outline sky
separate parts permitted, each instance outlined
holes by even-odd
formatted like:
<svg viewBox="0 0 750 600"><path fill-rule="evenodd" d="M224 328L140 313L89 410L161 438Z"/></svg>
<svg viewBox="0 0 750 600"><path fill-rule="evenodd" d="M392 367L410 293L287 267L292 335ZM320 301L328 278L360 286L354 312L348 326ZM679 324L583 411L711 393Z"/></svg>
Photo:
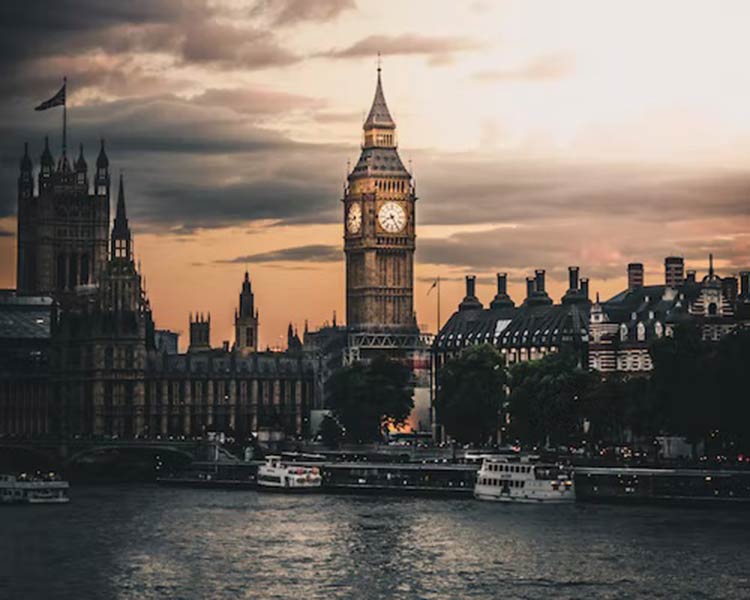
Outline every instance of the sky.
<svg viewBox="0 0 750 600"><path fill-rule="evenodd" d="M26 140L37 168L45 134L60 154L61 110L32 111L68 78L68 140L74 149L82 142L91 169L101 137L105 137L114 178L124 172L128 213L157 326L187 333L189 312L211 312L213 344L233 338L232 318L245 268L249 270L259 310L261 346L284 346L287 325L317 327L345 314L341 195L348 162L358 160L362 121L374 94L378 51L382 54L383 84L388 105L397 123L401 158L412 165L418 191L415 296L418 323L433 332L437 323L436 295L427 293L433 279L440 275L443 321L462 299L464 275L476 274L479 299L487 304L494 294L494 273L509 272L509 291L518 304L524 299L524 278L538 268L547 269L550 294L557 299L565 292L567 265L579 265L593 292L608 297L624 287L627 262L644 262L647 283L662 283L664 256L684 255L687 267L705 272L711 251L720 274L750 268L750 48L750 4L744 1L481 0L461 2L433 0L135 0L124 3L90 0L29 1L0 3L0 279L0 287L14 287L18 163Z"/></svg>

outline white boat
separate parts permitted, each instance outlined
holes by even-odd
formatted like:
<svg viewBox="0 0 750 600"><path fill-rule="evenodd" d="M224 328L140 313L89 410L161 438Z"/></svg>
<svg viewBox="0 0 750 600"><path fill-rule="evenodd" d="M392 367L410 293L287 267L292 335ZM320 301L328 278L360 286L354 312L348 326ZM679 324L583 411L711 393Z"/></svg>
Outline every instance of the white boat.
<svg viewBox="0 0 750 600"><path fill-rule="evenodd" d="M312 491L321 487L322 481L318 467L310 467L291 464L283 464L279 455L266 456L265 464L259 466L257 479L258 485L261 489L285 491Z"/></svg>
<svg viewBox="0 0 750 600"><path fill-rule="evenodd" d="M575 498L575 491L572 473L559 465L540 462L536 456L522 456L518 457L504 457L486 458L478 472L474 492L475 499L504 502L537 503L560 503L573 502Z"/></svg>
<svg viewBox="0 0 750 600"><path fill-rule="evenodd" d="M13 504L50 504L65 503L69 501L68 493L69 483L61 480L52 474L44 477L38 476L31 477L24 474L17 476L0 474L0 503Z"/></svg>

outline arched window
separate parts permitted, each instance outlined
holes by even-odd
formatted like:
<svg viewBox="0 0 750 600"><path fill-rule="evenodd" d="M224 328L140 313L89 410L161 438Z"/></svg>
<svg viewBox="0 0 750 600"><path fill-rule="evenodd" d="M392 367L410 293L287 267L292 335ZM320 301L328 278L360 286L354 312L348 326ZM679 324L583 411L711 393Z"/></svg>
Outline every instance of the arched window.
<svg viewBox="0 0 750 600"><path fill-rule="evenodd" d="M628 328L627 326L624 322L620 327L620 340L622 341L626 341L628 336Z"/></svg>
<svg viewBox="0 0 750 600"><path fill-rule="evenodd" d="M644 324L642 323L638 323L637 328L637 340L640 341L644 341L646 337L646 329Z"/></svg>
<svg viewBox="0 0 750 600"><path fill-rule="evenodd" d="M661 338L663 335L663 327L661 323L657 321L654 326L655 334L657 338Z"/></svg>
<svg viewBox="0 0 750 600"><path fill-rule="evenodd" d="M114 362L114 352L112 347L108 347L105 349L104 360L104 365L105 369L112 369Z"/></svg>
<svg viewBox="0 0 750 600"><path fill-rule="evenodd" d="M718 308L716 303L713 302L708 305L708 315L711 316L716 316L718 312Z"/></svg>

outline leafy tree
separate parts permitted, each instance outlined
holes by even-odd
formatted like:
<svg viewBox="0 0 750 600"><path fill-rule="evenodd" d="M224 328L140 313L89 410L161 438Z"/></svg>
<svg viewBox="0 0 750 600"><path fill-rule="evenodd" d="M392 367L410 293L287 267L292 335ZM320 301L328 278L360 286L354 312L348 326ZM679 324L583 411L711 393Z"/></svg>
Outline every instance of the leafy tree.
<svg viewBox="0 0 750 600"><path fill-rule="evenodd" d="M585 399L596 382L596 376L578 365L578 354L562 352L547 355L542 359L514 364L510 370L510 395L511 431L523 442L538 445L554 445L565 444L573 438L579 439L582 421L582 409Z"/></svg>
<svg viewBox="0 0 750 600"><path fill-rule="evenodd" d="M502 406L505 396L506 374L503 357L493 346L487 344L466 348L459 356L447 362L441 373L436 401L437 418L448 434L460 442L478 444L487 442L497 433Z"/></svg>
<svg viewBox="0 0 750 600"><path fill-rule="evenodd" d="M333 374L328 382L328 397L331 408L338 421L343 425L346 438L351 441L360 442L379 440L383 431L390 425L403 426L413 407L413 385L411 381L411 370L405 365L382 356L376 358L369 364L357 363L340 369Z"/></svg>
<svg viewBox="0 0 750 600"><path fill-rule="evenodd" d="M343 438L343 431L341 427L332 416L326 415L323 419L320 426L319 431L324 445L330 448L338 448Z"/></svg>

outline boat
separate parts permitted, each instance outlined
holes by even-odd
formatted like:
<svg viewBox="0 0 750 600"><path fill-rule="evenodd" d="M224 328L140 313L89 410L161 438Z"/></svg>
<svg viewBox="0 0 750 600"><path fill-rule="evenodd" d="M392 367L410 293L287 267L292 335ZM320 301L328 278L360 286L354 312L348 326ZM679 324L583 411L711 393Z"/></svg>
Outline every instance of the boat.
<svg viewBox="0 0 750 600"><path fill-rule="evenodd" d="M270 455L265 458L265 463L258 467L257 484L259 489L274 491L284 491L295 492L320 490L322 481L319 469L313 466L305 466L294 464L283 464L280 455Z"/></svg>
<svg viewBox="0 0 750 600"><path fill-rule="evenodd" d="M518 456L485 458L478 473L474 490L475 499L504 502L537 503L566 503L575 501L575 488L571 471L559 465L541 462L537 456Z"/></svg>
<svg viewBox="0 0 750 600"><path fill-rule="evenodd" d="M62 480L54 474L50 474L43 476L39 475L31 476L24 474L17 476L4 474L0 474L0 503L9 504L52 504L65 503L69 501L68 492L69 486L68 482Z"/></svg>

